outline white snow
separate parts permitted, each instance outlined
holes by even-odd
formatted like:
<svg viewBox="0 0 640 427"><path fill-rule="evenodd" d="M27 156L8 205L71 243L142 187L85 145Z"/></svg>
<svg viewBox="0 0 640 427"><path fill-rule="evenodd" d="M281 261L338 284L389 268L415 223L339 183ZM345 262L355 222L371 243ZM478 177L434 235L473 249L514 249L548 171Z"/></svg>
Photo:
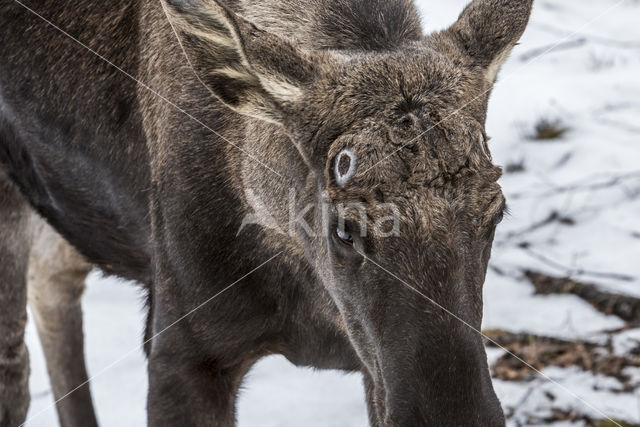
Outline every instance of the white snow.
<svg viewBox="0 0 640 427"><path fill-rule="evenodd" d="M532 286L520 278L521 268L537 269L558 276L566 274L611 290L640 296L640 140L640 0L565 0L561 2L537 0L531 25L501 73L491 101L487 129L495 162L503 166L523 161L524 172L506 174L501 181L512 213L499 228L491 264L507 274L503 276L490 269L485 287L485 327L524 331L572 339L597 337L602 331L623 326L618 318L601 314L574 296L534 296ZM141 296L133 285L92 274L84 300L86 344L92 391L102 426L139 426L145 424L146 363L141 350L143 320ZM270 357L256 364L245 382L239 404L239 426L367 426L367 418L360 376L295 368L281 357ZM640 422L640 395L610 392L619 385L616 379L597 376L575 369L546 368L543 372L572 393L542 377L525 384L495 381L496 390L508 414L517 405L509 424L527 425L529 415L544 416L552 408L574 408L581 413L602 417L598 411L633 422ZM29 427L58 425L41 350L31 321L26 332L32 363ZM427 30L441 29L452 23L465 5L465 0L417 0ZM526 137L540 118L559 119L570 129L561 141L531 142ZM619 355L630 351L640 339L637 329L616 337L613 344ZM563 225L556 222L528 232L530 226L545 219L555 211L575 221L575 225ZM610 273L632 276L633 280L617 280ZM500 350L489 351L491 361L500 356ZM627 372L640 381L638 369ZM530 245L528 251L517 246L525 241ZM580 395L587 405L570 393Z"/></svg>

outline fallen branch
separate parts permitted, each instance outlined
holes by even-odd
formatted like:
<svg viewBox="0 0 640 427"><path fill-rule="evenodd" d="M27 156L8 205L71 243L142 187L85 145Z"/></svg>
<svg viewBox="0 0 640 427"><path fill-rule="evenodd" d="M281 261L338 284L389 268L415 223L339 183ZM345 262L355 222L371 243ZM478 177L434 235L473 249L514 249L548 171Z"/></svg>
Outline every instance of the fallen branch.
<svg viewBox="0 0 640 427"><path fill-rule="evenodd" d="M546 425L553 424L560 422L578 423L586 427L639 427L639 425L630 423L620 419L597 419L585 414L581 413L575 409L550 408L551 414L547 416L541 416L536 414L532 414L527 417L527 424L532 425Z"/></svg>
<svg viewBox="0 0 640 427"><path fill-rule="evenodd" d="M586 33L582 32L580 35L588 41L604 45L628 49L640 49L640 43L633 40L618 40L593 34ZM539 23L535 25L543 30L557 35L563 37L567 35L566 29L557 27L549 24L541 24Z"/></svg>
<svg viewBox="0 0 640 427"><path fill-rule="evenodd" d="M574 40L570 40L562 43L551 44L530 50L524 53L519 56L519 60L523 62L528 62L536 59L544 55L554 52L582 47L588 43L586 38L582 37Z"/></svg>
<svg viewBox="0 0 640 427"><path fill-rule="evenodd" d="M626 173L605 177L590 179L585 179L572 184L562 186L558 186L550 190L537 194L521 193L517 193L510 196L511 199L537 198L550 197L566 193L589 192L606 189L617 186L628 180L640 179L640 171L634 171Z"/></svg>
<svg viewBox="0 0 640 427"><path fill-rule="evenodd" d="M606 279L630 282L637 280L633 276L617 273L592 271L581 268L570 268L532 250L529 243L523 242L518 245L518 248L522 249L527 254L533 258L547 265L563 272L564 276L568 278L576 276L588 276Z"/></svg>
<svg viewBox="0 0 640 427"><path fill-rule="evenodd" d="M563 215L556 211L552 211L548 217L540 221L534 223L529 226L528 227L518 231L512 231L506 234L507 235L500 240L495 243L501 245L509 242L513 238L522 236L529 233L536 231L549 225L556 224L560 224L564 225L571 226L575 225L575 220L567 216L563 216Z"/></svg>
<svg viewBox="0 0 640 427"><path fill-rule="evenodd" d="M570 294L578 296L589 303L600 312L610 315L615 315L628 322L636 324L640 324L640 299L628 296L602 291L596 285L581 283L568 278L561 278L553 277L540 273L527 270L524 273L534 287L537 294L547 295L552 294Z"/></svg>
<svg viewBox="0 0 640 427"><path fill-rule="evenodd" d="M610 343L601 344L583 341L570 341L549 337L524 333L517 333L501 330L488 330L483 332L489 339L486 346L493 347L500 346L510 352L498 358L491 368L493 377L508 381L528 381L536 378L536 373L521 362L518 357L539 371L548 366L569 367L575 366L592 373L613 377L619 380L626 389L633 391L639 384L631 384L632 378L622 371L628 367L640 367L640 357L632 354L625 357L614 354Z"/></svg>

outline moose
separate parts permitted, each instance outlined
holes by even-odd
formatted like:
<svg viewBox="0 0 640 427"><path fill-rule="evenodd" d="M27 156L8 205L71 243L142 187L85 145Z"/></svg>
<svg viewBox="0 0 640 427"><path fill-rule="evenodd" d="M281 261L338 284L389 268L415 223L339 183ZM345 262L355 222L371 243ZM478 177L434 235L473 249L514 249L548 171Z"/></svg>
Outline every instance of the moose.
<svg viewBox="0 0 640 427"><path fill-rule="evenodd" d="M45 353L62 426L97 426L84 363L80 297L90 267L138 282L148 291L145 339L149 380L147 408L149 426L234 426L236 397L244 375L256 361L268 354L282 354L295 365L362 372L371 426L501 426L506 422L491 381L481 334L482 290L495 230L506 204L498 182L502 171L491 161L485 127L489 96L499 70L526 28L534 0L473 0L450 28L425 36L413 0L85 0L0 0L0 426L21 426L29 405L29 363L24 341L27 303L31 306ZM393 204L397 233L362 233L388 214ZM242 219L269 211L271 226ZM313 206L291 221L291 199L296 209ZM339 207L354 203L361 205L367 214Z"/></svg>

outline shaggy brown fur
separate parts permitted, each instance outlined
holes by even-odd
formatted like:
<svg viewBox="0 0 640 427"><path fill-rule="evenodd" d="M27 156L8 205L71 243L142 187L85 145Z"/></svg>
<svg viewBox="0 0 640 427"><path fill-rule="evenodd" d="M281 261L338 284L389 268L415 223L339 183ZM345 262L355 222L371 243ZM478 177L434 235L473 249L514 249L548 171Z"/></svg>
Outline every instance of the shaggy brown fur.
<svg viewBox="0 0 640 427"><path fill-rule="evenodd" d="M424 37L411 0L209 0L25 2L32 8L144 83L138 84L11 0L0 0L0 162L32 206L91 262L112 273L140 281L149 287L152 306L147 334L155 334L149 350L149 425L234 425L236 392L246 371L265 354L282 353L296 364L363 372L372 426L455 425L503 425L504 418L491 384L481 337L447 310L478 330L482 313L482 287L495 227L505 205L497 180L501 172L490 163L484 130L487 102L499 68L526 27L533 0L474 0L450 29ZM354 202L364 206L371 225L389 215L388 203L398 208L399 234L388 237L357 233L358 219L349 210L343 231L354 237L349 243L337 235L339 205ZM24 283L10 275L24 270L22 253L11 245L11 270L0 276L2 294L12 296L12 316L23 317ZM26 407L25 371L6 385L6 419L20 420ZM334 174L335 157L346 147L357 156L356 174L340 186ZM272 226L249 225L239 233L243 217L259 210L270 212ZM298 208L315 205L306 217L312 233L290 218L291 193ZM234 287L174 325L177 320L258 266ZM21 343L21 329L15 324L15 344Z"/></svg>

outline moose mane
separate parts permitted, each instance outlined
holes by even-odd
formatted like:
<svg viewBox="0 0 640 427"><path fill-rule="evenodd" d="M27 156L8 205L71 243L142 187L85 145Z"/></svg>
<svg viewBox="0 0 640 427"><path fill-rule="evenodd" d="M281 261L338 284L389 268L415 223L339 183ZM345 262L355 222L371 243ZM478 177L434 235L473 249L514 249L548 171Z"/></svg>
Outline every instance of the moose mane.
<svg viewBox="0 0 640 427"><path fill-rule="evenodd" d="M411 0L341 0L327 2L325 12L317 16L322 17L315 24L315 28L320 36L316 43L318 48L334 48L354 50L381 50L390 49L408 40L419 40L422 36L419 15Z"/></svg>
<svg viewBox="0 0 640 427"><path fill-rule="evenodd" d="M392 49L408 41L421 39L423 35L419 14L412 0L227 0L226 4L257 24L310 48L324 50L378 51Z"/></svg>

